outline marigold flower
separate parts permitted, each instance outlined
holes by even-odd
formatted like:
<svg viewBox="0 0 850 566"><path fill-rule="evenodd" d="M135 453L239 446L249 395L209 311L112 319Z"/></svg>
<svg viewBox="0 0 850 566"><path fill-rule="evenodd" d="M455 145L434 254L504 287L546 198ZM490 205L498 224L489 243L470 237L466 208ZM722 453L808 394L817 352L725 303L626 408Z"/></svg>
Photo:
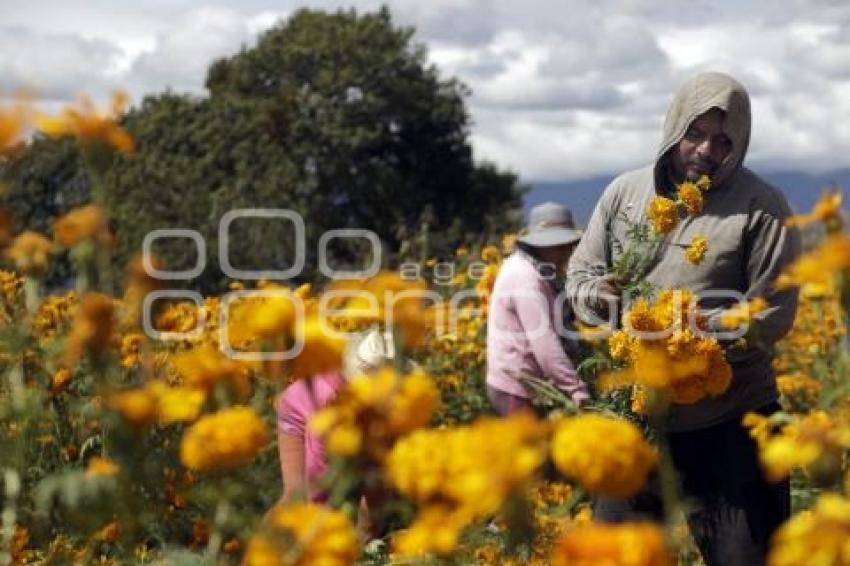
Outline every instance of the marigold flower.
<svg viewBox="0 0 850 566"><path fill-rule="evenodd" d="M835 219L840 218L843 196L840 191L833 190L824 192L810 213L792 216L786 220L786 225L790 227L797 227L806 225L815 222L828 222Z"/></svg>
<svg viewBox="0 0 850 566"><path fill-rule="evenodd" d="M18 92L15 103L0 107L0 156L12 154L20 144L21 139L24 134L31 116L32 111L28 97L26 93Z"/></svg>
<svg viewBox="0 0 850 566"><path fill-rule="evenodd" d="M182 439L180 449L180 458L185 466L196 471L208 471L218 469L231 469L244 465L251 461L268 440L268 436L264 422L253 410L247 407L236 406L204 417L187 429Z"/></svg>
<svg viewBox="0 0 850 566"><path fill-rule="evenodd" d="M385 367L374 374L359 376L351 379L335 403L316 413L310 421L310 427L324 438L330 453L345 456L352 456L363 451L375 460L382 461L396 439L428 423L439 402L439 393L432 379L419 369L405 375L399 375L392 368Z"/></svg>
<svg viewBox="0 0 850 566"><path fill-rule="evenodd" d="M850 237L842 234L835 234L827 237L812 251L800 257L785 270L777 279L775 284L777 288L782 289L811 283L821 285L827 285L831 284L836 273L841 272L850 268Z"/></svg>
<svg viewBox="0 0 850 566"><path fill-rule="evenodd" d="M61 368L53 374L51 381L51 390L55 395L63 391L71 381L72 375L70 370L66 368Z"/></svg>
<svg viewBox="0 0 850 566"><path fill-rule="evenodd" d="M435 553L441 555L448 555L457 548L462 531L473 519L465 509L454 509L445 505L435 504L427 506L418 513L416 518L410 526L394 535L392 541L392 547L397 555L404 558L419 556L430 553Z"/></svg>
<svg viewBox="0 0 850 566"><path fill-rule="evenodd" d="M98 355L115 340L114 332L115 322L113 299L101 293L88 293L81 298L74 319L71 332L66 341L63 362L66 367L74 367L86 353Z"/></svg>
<svg viewBox="0 0 850 566"><path fill-rule="evenodd" d="M89 97L81 96L75 106L68 106L57 116L38 115L35 119L35 124L38 129L50 137L59 137L71 135L87 143L99 142L112 147L123 153L132 153L135 148L133 139L117 122L119 116L123 113L128 101L126 93L118 91L113 94L111 108L109 112L98 111Z"/></svg>
<svg viewBox="0 0 850 566"><path fill-rule="evenodd" d="M776 380L778 390L788 404L790 404L792 410L796 412L802 412L814 406L817 402L821 391L823 387L820 382L805 374L798 372L799 373L783 374L777 376Z"/></svg>
<svg viewBox="0 0 850 566"><path fill-rule="evenodd" d="M54 232L56 241L63 247L71 248L88 238L99 244L109 244L112 240L106 217L102 209L94 204L74 209L54 221Z"/></svg>
<svg viewBox="0 0 850 566"><path fill-rule="evenodd" d="M830 476L840 474L842 453L850 445L850 430L844 427L838 426L826 412L818 410L805 415L782 427L780 433L772 436L764 443L760 452L760 458L767 477L772 481L778 481L788 476L794 468L801 467L811 476L821 479L825 475Z"/></svg>
<svg viewBox="0 0 850 566"><path fill-rule="evenodd" d="M850 556L847 549L847 541L850 536L850 501L840 495L827 492L820 496L812 509L795 514L779 528L772 539L767 559L768 566L795 566L812 564L845 565L850 563Z"/></svg>
<svg viewBox="0 0 850 566"><path fill-rule="evenodd" d="M757 297L749 302L742 303L724 311L720 318L720 325L725 329L736 329L745 324L749 324L753 321L753 316L765 310L768 306L767 302L761 297Z"/></svg>
<svg viewBox="0 0 850 566"><path fill-rule="evenodd" d="M311 317L304 321L296 332L296 340L301 340L303 345L301 351L291 362L289 370L290 378L296 379L304 378L319 373L342 368L342 359L346 346L345 339L326 325L324 321L317 317Z"/></svg>
<svg viewBox="0 0 850 566"><path fill-rule="evenodd" d="M86 475L91 477L98 476L112 476L118 473L120 469L118 465L113 461L106 458L98 457L93 457L89 459L86 471Z"/></svg>
<svg viewBox="0 0 850 566"><path fill-rule="evenodd" d="M590 491L624 498L632 496L645 484L647 476L657 463L658 456L637 427L628 421L589 414L568 418L558 423L552 442L552 454L556 467L568 477L577 481Z"/></svg>
<svg viewBox="0 0 850 566"><path fill-rule="evenodd" d="M117 411L125 421L135 426L143 426L156 422L157 416L157 400L155 395L147 389L135 389L121 392L112 395L109 401L110 407Z"/></svg>
<svg viewBox="0 0 850 566"><path fill-rule="evenodd" d="M243 399L250 395L251 388L249 372L245 365L224 355L210 344L206 343L193 349L174 355L170 360L171 365L182 378L182 382L185 386L209 392L219 383L225 384L238 398Z"/></svg>
<svg viewBox="0 0 850 566"><path fill-rule="evenodd" d="M673 230L678 223L679 219L679 214L676 202L666 197L657 196L652 199L647 210L647 216L652 229L657 233L666 234Z"/></svg>
<svg viewBox="0 0 850 566"><path fill-rule="evenodd" d="M53 245L47 238L40 234L32 231L25 231L15 238L5 252L6 256L15 264L15 268L23 274L39 276L47 271L49 258L53 250Z"/></svg>
<svg viewBox="0 0 850 566"><path fill-rule="evenodd" d="M708 241L703 235L695 235L686 249L685 254L687 261L695 265L699 265L703 260L708 249Z"/></svg>
<svg viewBox="0 0 850 566"><path fill-rule="evenodd" d="M696 215L702 211L704 203L703 199L702 190L694 183L687 181L679 185L677 195L678 198L686 208L689 214Z"/></svg>
<svg viewBox="0 0 850 566"><path fill-rule="evenodd" d="M556 544L551 557L553 566L596 566L601 564L631 566L664 566L672 564L669 552L666 547L664 534L660 527L651 523L632 523L614 524L593 523L567 531Z"/></svg>
<svg viewBox="0 0 850 566"><path fill-rule="evenodd" d="M276 507L270 512L268 518L261 531L252 537L248 544L244 558L245 566L277 566L283 564L290 566L309 566L315 564L331 566L347 566L354 563L359 554L359 549L357 533L344 513L313 503L292 503Z"/></svg>

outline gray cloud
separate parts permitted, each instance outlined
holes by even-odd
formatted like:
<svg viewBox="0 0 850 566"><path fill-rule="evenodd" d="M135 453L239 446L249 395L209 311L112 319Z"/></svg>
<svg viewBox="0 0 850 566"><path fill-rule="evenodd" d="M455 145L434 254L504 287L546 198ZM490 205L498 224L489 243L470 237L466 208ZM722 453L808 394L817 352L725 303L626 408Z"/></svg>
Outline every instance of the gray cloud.
<svg viewBox="0 0 850 566"><path fill-rule="evenodd" d="M811 171L847 165L845 157L850 151L850 125L842 118L850 114L850 40L844 32L850 24L850 5L844 0L779 0L769 3L750 0L734 4L710 0L558 0L429 0L388 0L396 23L417 27L415 41L423 42L444 76L457 76L471 87L470 108L475 155L515 169L527 179L573 179L638 166L653 157L664 111L680 81L701 70L721 70L734 75L747 86L753 99L754 127L749 163L766 167L794 167ZM41 97L69 100L82 89L100 98L115 86L127 86L135 98L170 87L179 91L202 92L206 69L212 59L235 52L278 18L302 6L332 10L350 5L336 0L207 0L159 0L131 6L100 1L86 5L59 0L46 0L4 9L5 28L0 28L0 80L5 89L24 84L38 87ZM378 9L384 0L354 0L360 12Z"/></svg>

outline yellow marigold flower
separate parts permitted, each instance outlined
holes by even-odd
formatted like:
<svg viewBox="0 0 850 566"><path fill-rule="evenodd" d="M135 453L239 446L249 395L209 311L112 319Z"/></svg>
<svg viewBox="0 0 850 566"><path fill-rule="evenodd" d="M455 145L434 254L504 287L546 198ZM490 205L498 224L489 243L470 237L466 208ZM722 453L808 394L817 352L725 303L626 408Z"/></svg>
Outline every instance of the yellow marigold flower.
<svg viewBox="0 0 850 566"><path fill-rule="evenodd" d="M776 287L782 289L812 283L822 285L830 285L835 274L850 268L850 236L842 234L835 234L827 237L812 251L800 257L785 270L776 281Z"/></svg>
<svg viewBox="0 0 850 566"><path fill-rule="evenodd" d="M347 566L354 563L359 554L359 549L357 533L344 513L313 503L293 503L276 507L270 512L267 520L260 531L249 540L243 562L247 566L310 566L316 564L331 566Z"/></svg>
<svg viewBox="0 0 850 566"><path fill-rule="evenodd" d="M140 349L145 337L138 333L131 333L122 336L120 349L121 361L121 365L126 368L130 368L138 365L141 361L141 356Z"/></svg>
<svg viewBox="0 0 850 566"><path fill-rule="evenodd" d="M6 155L10 153L17 147L26 128L27 121L30 111L27 102L23 96L18 96L18 100L15 104L0 108L0 155Z"/></svg>
<svg viewBox="0 0 850 566"><path fill-rule="evenodd" d="M407 375L399 375L391 368L385 367L374 374L352 378L335 403L315 414L310 423L311 428L326 439L328 452L349 457L363 450L376 460L381 461L396 439L428 423L439 402L439 393L432 379L419 368Z"/></svg>
<svg viewBox="0 0 850 566"><path fill-rule="evenodd" d="M841 473L841 461L844 450L850 446L850 432L847 428L838 426L826 412L818 410L810 413L784 426L779 434L772 437L765 443L760 453L761 461L768 479L778 481L786 477L794 468L801 467L815 480L834 479L834 476Z"/></svg>
<svg viewBox="0 0 850 566"><path fill-rule="evenodd" d="M775 426L769 417L753 412L747 412L742 419L742 426L749 429L750 436L756 441L761 449L766 445L770 438L772 431Z"/></svg>
<svg viewBox="0 0 850 566"><path fill-rule="evenodd" d="M556 544L551 557L553 566L596 566L600 565L645 566L666 566L673 563L665 543L664 533L659 526L651 523L632 523L614 524L592 523L567 531Z"/></svg>
<svg viewBox="0 0 850 566"><path fill-rule="evenodd" d="M206 393L202 390L185 387L171 387L159 381L151 381L146 385L146 389L153 394L156 400L157 417L160 423L167 424L178 422L191 422L198 418L207 397Z"/></svg>
<svg viewBox="0 0 850 566"><path fill-rule="evenodd" d="M52 243L45 237L38 233L31 231L26 231L16 236L5 252L6 257L14 263L17 270L24 274L39 276L46 272L50 255L53 249Z"/></svg>
<svg viewBox="0 0 850 566"><path fill-rule="evenodd" d="M113 94L111 108L109 112L98 111L89 97L81 96L75 106L69 106L64 109L59 116L38 115L35 120L35 124L38 129L50 137L59 137L71 135L87 143L99 142L112 147L123 153L132 153L135 148L133 139L117 122L119 116L123 113L128 101L126 93L118 91Z"/></svg>
<svg viewBox="0 0 850 566"><path fill-rule="evenodd" d="M51 390L55 395L63 391L71 381L72 375L71 371L66 368L61 368L53 374L51 381Z"/></svg>
<svg viewBox="0 0 850 566"><path fill-rule="evenodd" d="M558 470L580 483L591 492L626 498L631 496L644 486L649 473L657 464L658 456L637 427L628 421L588 414L569 418L558 423L552 442L552 456Z"/></svg>
<svg viewBox="0 0 850 566"><path fill-rule="evenodd" d="M625 331L619 330L612 334L608 339L608 346L610 354L615 360L622 361L632 361L633 351L638 340Z"/></svg>
<svg viewBox="0 0 850 566"><path fill-rule="evenodd" d="M447 555L451 553L457 548L461 532L473 519L463 510L453 509L445 505L434 504L426 507L419 512L414 522L406 529L400 531L393 536L392 546L396 554L402 557L413 557L431 553L442 555Z"/></svg>
<svg viewBox="0 0 850 566"><path fill-rule="evenodd" d="M690 215L697 215L702 211L704 202L703 199L702 190L694 183L687 181L679 185L677 197L683 204Z"/></svg>
<svg viewBox="0 0 850 566"><path fill-rule="evenodd" d="M182 378L182 382L185 386L209 392L219 383L225 383L238 398L245 398L250 395L251 387L248 369L242 364L224 355L210 344L206 343L191 350L174 355L170 360L171 365Z"/></svg>
<svg viewBox="0 0 850 566"><path fill-rule="evenodd" d="M687 261L695 265L700 264L703 260L708 249L708 241L703 235L695 235L686 250L685 255Z"/></svg>
<svg viewBox="0 0 850 566"><path fill-rule="evenodd" d="M63 362L66 367L74 367L86 353L98 355L115 340L114 328L116 322L114 314L114 306L113 299L101 293L88 293L81 298L74 319L71 332L66 341Z"/></svg>
<svg viewBox="0 0 850 566"><path fill-rule="evenodd" d="M502 241L502 253L506 255L513 252L515 248L517 238L517 234L504 234Z"/></svg>
<svg viewBox="0 0 850 566"><path fill-rule="evenodd" d="M500 251L497 247L492 245L488 245L483 248L480 255L482 260L486 262L497 262L501 261L502 256Z"/></svg>
<svg viewBox="0 0 850 566"><path fill-rule="evenodd" d="M706 175L702 175L696 182L697 187L704 192L710 190L711 186L711 181L710 177Z"/></svg>
<svg viewBox="0 0 850 566"><path fill-rule="evenodd" d="M657 233L668 233L673 230L678 223L679 219L678 209L675 201L665 197L657 196L652 199L649 205L647 212L647 216L652 229Z"/></svg>
<svg viewBox="0 0 850 566"><path fill-rule="evenodd" d="M106 458L98 457L92 457L88 462L86 471L86 475L91 476L112 476L118 473L120 469L116 463Z"/></svg>
<svg viewBox="0 0 850 566"><path fill-rule="evenodd" d="M632 389L632 395L630 409L635 414L643 415L647 413L647 393L645 388L639 385L634 385Z"/></svg>
<svg viewBox="0 0 850 566"><path fill-rule="evenodd" d="M786 220L786 226L803 226L815 222L827 222L840 217L843 196L840 191L825 191L813 208L811 212L807 214L795 215Z"/></svg>
<svg viewBox="0 0 850 566"><path fill-rule="evenodd" d="M791 405L791 409L796 412L801 412L810 408L816 404L823 386L820 382L803 373L794 373L790 374L780 374L776 379L778 390L787 403Z"/></svg>
<svg viewBox="0 0 850 566"><path fill-rule="evenodd" d="M290 377L294 379L304 378L322 372L338 369L342 367L342 357L346 347L346 342L342 335L335 332L317 317L309 317L299 328L296 332L296 340L302 340L303 347L300 352L291 362L289 370Z"/></svg>
<svg viewBox="0 0 850 566"><path fill-rule="evenodd" d="M386 464L387 476L399 492L421 504L436 502L450 503L455 508L466 509L471 519L495 513L510 494L524 486L545 459L542 443L545 428L529 414L517 414L505 419L482 418L471 425L434 430L420 430L403 438L393 447ZM487 439L500 438L498 444Z"/></svg>
<svg viewBox="0 0 850 566"><path fill-rule="evenodd" d="M850 563L850 553L848 549L847 542L850 537L850 501L840 495L833 493L825 493L820 496L812 509L795 514L779 528L772 539L767 561L768 566L795 566L817 564L842 566Z"/></svg>
<svg viewBox="0 0 850 566"><path fill-rule="evenodd" d="M109 401L109 405L121 415L124 420L135 426L143 426L156 422L157 416L157 400L155 395L150 391L143 389L137 389L120 392L112 395Z"/></svg>
<svg viewBox="0 0 850 566"><path fill-rule="evenodd" d="M753 321L753 316L765 310L768 306L767 302L761 297L757 297L749 302L741 303L732 308L726 310L720 317L720 325L726 329L736 329L745 324L749 324Z"/></svg>
<svg viewBox="0 0 850 566"><path fill-rule="evenodd" d="M203 417L185 431L180 448L180 459L187 468L197 471L208 471L218 469L229 469L241 466L251 461L268 440L265 424L259 416L250 408L237 406Z"/></svg>
<svg viewBox="0 0 850 566"><path fill-rule="evenodd" d="M111 244L111 238L106 217L102 209L94 204L74 209L54 221L54 232L56 241L63 247L71 248L88 238L99 244Z"/></svg>
<svg viewBox="0 0 850 566"><path fill-rule="evenodd" d="M292 292L284 287L268 285L262 290L271 294L244 297L232 307L228 317L228 338L233 345L249 342L255 339L271 339L279 337L288 337L293 335L296 316L296 304L302 301L298 294Z"/></svg>

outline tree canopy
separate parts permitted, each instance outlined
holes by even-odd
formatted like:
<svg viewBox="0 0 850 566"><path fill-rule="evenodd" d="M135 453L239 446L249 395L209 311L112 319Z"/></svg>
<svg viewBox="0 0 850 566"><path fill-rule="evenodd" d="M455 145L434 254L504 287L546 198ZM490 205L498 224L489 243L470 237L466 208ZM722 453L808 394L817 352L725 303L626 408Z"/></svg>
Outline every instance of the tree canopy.
<svg viewBox="0 0 850 566"><path fill-rule="evenodd" d="M361 228L376 232L391 256L400 250L403 240L427 230L428 249L417 249L417 254L444 255L462 241L509 228L523 193L515 175L490 164L475 164L469 139L470 120L465 105L466 87L456 79L444 79L427 60L426 48L413 42L414 29L395 26L387 9L361 15L352 10L332 13L304 9L262 34L256 45L211 63L206 81L209 96L199 97L166 92L147 97L127 114L124 125L136 139L136 154L116 157L103 177L107 208L119 235L118 262L140 253L145 234L156 228L186 228L199 231L207 241L207 269L193 285L212 291L224 282L218 259L218 223L223 214L237 208L282 208L297 211L306 222L306 268L300 279L314 279L318 236L332 228ZM78 203L85 190L81 163L66 140L38 139L5 169L9 180L8 203L30 225L47 224L45 218ZM285 269L295 257L291 225L272 219L242 219L231 225L229 258L240 269ZM158 250L170 269L184 269L195 262L191 246L172 243ZM350 265L358 260L359 248L335 247L335 261Z"/></svg>

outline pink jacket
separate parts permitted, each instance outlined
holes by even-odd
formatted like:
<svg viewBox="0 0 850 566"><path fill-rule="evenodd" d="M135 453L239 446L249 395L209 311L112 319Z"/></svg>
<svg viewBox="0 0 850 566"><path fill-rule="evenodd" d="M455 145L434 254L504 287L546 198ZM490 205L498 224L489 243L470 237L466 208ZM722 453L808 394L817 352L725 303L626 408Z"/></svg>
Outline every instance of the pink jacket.
<svg viewBox="0 0 850 566"><path fill-rule="evenodd" d="M552 285L540 274L529 256L519 251L509 256L504 262L498 274L490 300L487 335L487 385L515 396L529 398L530 394L517 378L521 373L550 380L559 389L567 394L578 404L590 398L586 384L579 378L561 343L554 317L560 314L560 309L556 309L556 292Z"/></svg>
<svg viewBox="0 0 850 566"><path fill-rule="evenodd" d="M276 404L278 428L280 432L303 438L304 444L304 471L310 485L315 485L327 469L327 458L322 440L308 427L309 418L316 412L331 403L338 395L345 383L343 375L338 371L317 374L310 379L301 379L288 386L278 398ZM323 501L325 494L320 493L309 493L309 498L314 501Z"/></svg>

